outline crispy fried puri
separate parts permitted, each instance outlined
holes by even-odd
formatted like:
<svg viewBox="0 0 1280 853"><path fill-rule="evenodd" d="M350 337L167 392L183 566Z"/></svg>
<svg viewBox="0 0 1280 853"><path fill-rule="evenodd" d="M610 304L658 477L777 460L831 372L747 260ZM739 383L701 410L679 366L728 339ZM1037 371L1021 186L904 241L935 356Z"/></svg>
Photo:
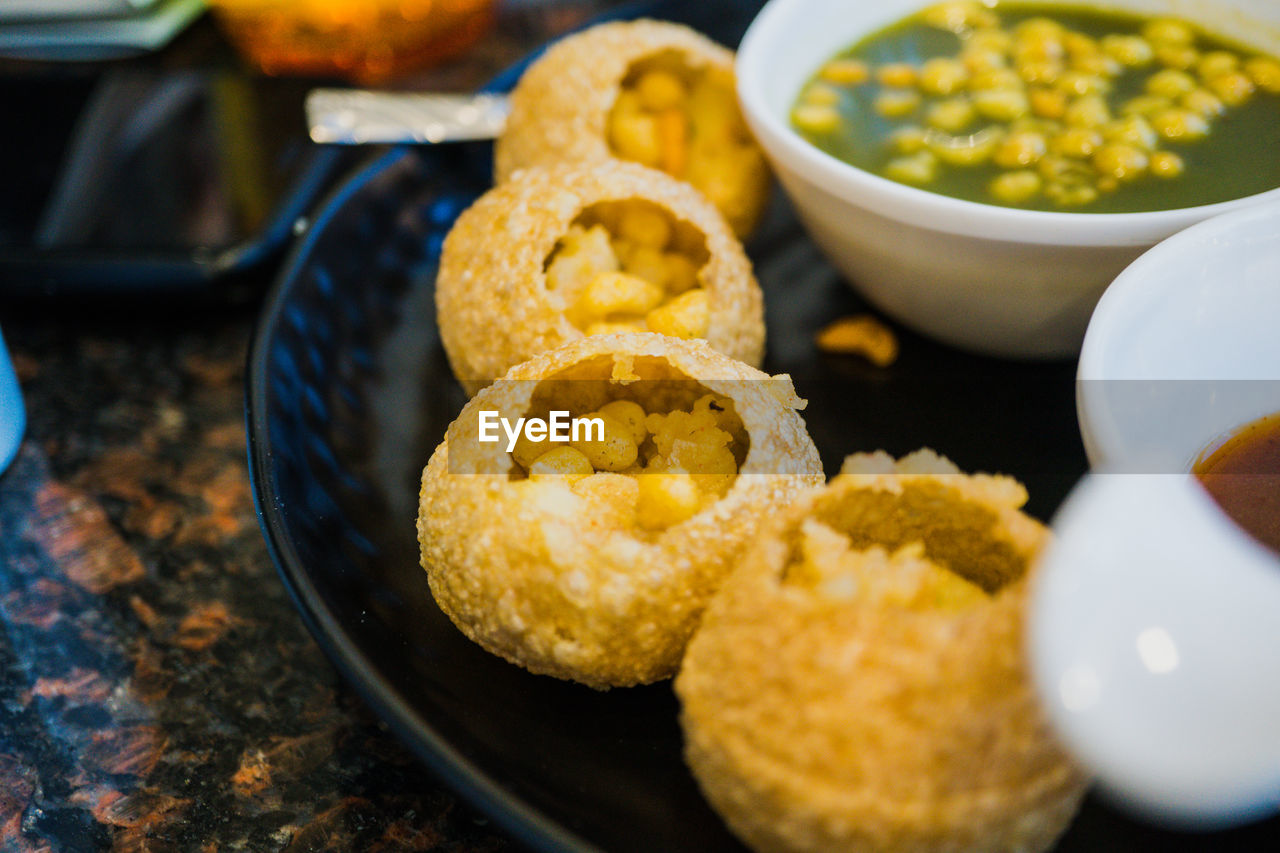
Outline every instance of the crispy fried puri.
<svg viewBox="0 0 1280 853"><path fill-rule="evenodd" d="M436 287L437 316L443 342L454 373L470 394L538 353L581 338L590 327L573 323L574 294L549 284L548 267L566 240L620 204L637 204L661 214L669 224L673 251L681 248L698 263L697 280L709 303L704 337L715 350L756 367L762 359L764 340L763 305L760 290L744 252L715 209L689 186L642 166L610 160L593 164L530 170L486 193L460 216L445 240Z"/></svg>
<svg viewBox="0 0 1280 853"><path fill-rule="evenodd" d="M695 184L712 199L740 237L753 230L768 199L770 177L763 155L743 124L733 89L733 53L684 25L651 20L603 23L560 40L527 69L511 94L511 114L495 148L495 179L502 183L519 170L548 163L593 162L616 158L645 162ZM619 131L631 138L635 123L623 128L615 108L630 106L626 92L650 66L676 75L689 87L683 106L691 110L692 126L677 132L680 146L691 156L695 148L708 154L697 163L684 155L677 164L655 151L650 157L619 139ZM700 97L695 83L710 76L722 82L723 98ZM652 136L668 138L662 130L647 126L648 115L640 117ZM651 138L649 147L661 144Z"/></svg>
<svg viewBox="0 0 1280 853"><path fill-rule="evenodd" d="M773 378L711 350L705 343L647 334L584 337L523 363L471 399L431 458L422 477L418 533L431 590L439 606L467 636L491 652L536 673L575 680L598 689L647 683L672 675L705 604L759 523L823 480L817 453L796 410L802 406L786 377ZM736 416L745 455L728 491L691 517L660 529L640 529L635 503L601 492L585 492L579 484L601 483L604 489L635 488L636 479L621 472L573 480L566 477L525 478L501 444L478 443L478 411L524 414L538 405L574 407L565 397L590 398L592 408L617 395L641 402L650 412L684 408L707 393L717 395Z"/></svg>
<svg viewBox="0 0 1280 853"><path fill-rule="evenodd" d="M740 838L759 851L1038 851L1050 847L1074 815L1086 783L1052 739L1033 695L1023 654L1024 607L1031 566L1048 533L1019 509L1027 497L1020 484L1006 477L966 476L932 453L919 452L896 464L886 455L854 457L828 487L803 498L753 545L709 605L676 679L688 761L708 799Z"/></svg>

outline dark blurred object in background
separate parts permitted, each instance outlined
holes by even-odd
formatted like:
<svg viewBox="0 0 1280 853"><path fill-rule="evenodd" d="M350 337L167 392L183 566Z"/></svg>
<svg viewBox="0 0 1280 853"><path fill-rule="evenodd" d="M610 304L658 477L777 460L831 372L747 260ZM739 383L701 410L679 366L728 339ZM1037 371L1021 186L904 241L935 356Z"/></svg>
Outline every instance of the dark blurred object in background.
<svg viewBox="0 0 1280 853"><path fill-rule="evenodd" d="M310 145L300 110L307 83L254 76L220 66L177 71L150 64L105 65L94 73L30 73L0 78L0 110L15 119L22 132L10 134L0 166L0 184L7 192L0 204L0 293L33 296L206 292L280 254L298 221L346 160L339 151Z"/></svg>
<svg viewBox="0 0 1280 853"><path fill-rule="evenodd" d="M0 56L32 60L92 61L130 57L161 49L205 10L205 0L0 0Z"/></svg>

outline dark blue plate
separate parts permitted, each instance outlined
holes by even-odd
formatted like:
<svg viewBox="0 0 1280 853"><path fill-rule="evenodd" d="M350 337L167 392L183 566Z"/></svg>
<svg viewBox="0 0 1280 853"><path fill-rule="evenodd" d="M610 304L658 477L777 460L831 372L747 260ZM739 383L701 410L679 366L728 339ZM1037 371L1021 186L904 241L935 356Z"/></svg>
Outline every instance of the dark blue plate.
<svg viewBox="0 0 1280 853"><path fill-rule="evenodd" d="M490 145L393 150L368 164L322 206L267 299L251 355L249 386L250 461L257 504L270 551L318 642L379 715L444 780L523 842L542 850L728 851L742 849L707 807L683 764L675 700L668 684L602 693L519 670L471 645L436 609L419 565L415 529L419 472L466 398L451 377L434 323L433 284L440 243L457 213L489 185ZM883 370L853 358L822 357L812 347L812 333L829 319L864 308L816 252L781 199L749 248L767 298L770 372L789 372L810 405L804 414L830 472L847 452L880 448L899 454L929 444L967 469L1008 472L1029 484L1032 513L1047 518L1087 466L1075 427L1073 363L1019 364L964 355L901 330L902 358ZM1276 822L1227 835L1181 836L1141 828L1091 799L1059 848L1066 851L1275 849ZM686 21L734 45L755 9L724 1L645 7L653 15ZM496 84L507 87L519 71L514 69Z"/></svg>

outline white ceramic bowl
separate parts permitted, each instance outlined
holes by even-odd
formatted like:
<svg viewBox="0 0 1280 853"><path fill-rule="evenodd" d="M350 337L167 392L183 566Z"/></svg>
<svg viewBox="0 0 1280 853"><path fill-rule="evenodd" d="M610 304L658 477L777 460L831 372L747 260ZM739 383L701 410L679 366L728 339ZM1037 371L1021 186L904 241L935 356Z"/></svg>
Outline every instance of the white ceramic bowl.
<svg viewBox="0 0 1280 853"><path fill-rule="evenodd" d="M896 183L844 163L808 143L789 126L789 111L801 87L826 59L869 34L931 4L931 0L882 0L853 3L848 0L771 0L749 28L737 54L738 89L746 117L815 242L868 300L909 326L941 340L976 351L1008 356L1046 357L1076 354L1094 304L1112 278L1146 249L1180 229L1211 216L1267 198L1280 198L1280 189L1234 201L1191 208L1137 214L1081 214L1027 211L963 201ZM1217 34L1280 55L1280 3L1275 0L1103 0L1097 5L1148 13L1173 13L1198 21Z"/></svg>
<svg viewBox="0 0 1280 853"><path fill-rule="evenodd" d="M1248 536L1224 515L1188 473L1198 453L1223 433L1280 410L1280 201L1228 213L1192 227L1155 246L1120 275L1100 300L1084 340L1077 385L1081 428L1095 471L1079 485L1053 523L1056 539L1044 558L1032 600L1031 659L1041 697L1066 746L1123 800L1167 820L1212 825L1245 821L1280 808L1280 557Z"/></svg>
<svg viewBox="0 0 1280 853"><path fill-rule="evenodd" d="M1143 473L1180 473L1188 471L1197 454L1215 436L1280 409L1280 203L1278 199L1210 219L1167 239L1126 268L1102 296L1090 321L1078 364L1077 408L1081 434L1093 468Z"/></svg>

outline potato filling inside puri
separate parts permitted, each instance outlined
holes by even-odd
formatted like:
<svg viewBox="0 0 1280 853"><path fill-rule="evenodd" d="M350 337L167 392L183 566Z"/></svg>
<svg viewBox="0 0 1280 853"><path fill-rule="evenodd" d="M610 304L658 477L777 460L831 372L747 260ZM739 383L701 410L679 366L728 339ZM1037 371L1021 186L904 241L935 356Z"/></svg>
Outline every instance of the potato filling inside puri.
<svg viewBox="0 0 1280 853"><path fill-rule="evenodd" d="M661 170L696 187L717 206L740 234L747 223L736 221L738 215L755 207L754 197L768 173L763 156L750 134L738 105L732 73L726 69L691 67L679 51L666 51L646 57L631 65L608 117L607 138L614 155Z"/></svg>
<svg viewBox="0 0 1280 853"><path fill-rule="evenodd" d="M710 324L710 295L701 274L709 256L704 235L692 225L677 218L655 203L640 199L595 203L579 215L545 262L547 289L562 300L568 321L587 335L627 332L649 331L681 338L705 338Z"/></svg>
<svg viewBox="0 0 1280 853"><path fill-rule="evenodd" d="M998 532L1002 523L996 513L982 504L961 498L941 480L920 479L904 483L900 492L872 489L852 489L819 504L794 534L792 557L784 573L784 582L810 588L832 597L889 603L912 609L961 609L979 602L1026 574L1028 559Z"/></svg>
<svg viewBox="0 0 1280 853"><path fill-rule="evenodd" d="M531 489L566 486L588 502L589 511L607 516L614 526L655 534L708 508L728 492L748 454L750 440L731 400L684 375L660 357L635 357L624 379L613 379L617 372L613 357L598 357L538 383L525 418L545 418L553 411L568 411L572 418L599 422L598 428L589 423L569 442L533 441L523 434L514 445L511 478Z"/></svg>

